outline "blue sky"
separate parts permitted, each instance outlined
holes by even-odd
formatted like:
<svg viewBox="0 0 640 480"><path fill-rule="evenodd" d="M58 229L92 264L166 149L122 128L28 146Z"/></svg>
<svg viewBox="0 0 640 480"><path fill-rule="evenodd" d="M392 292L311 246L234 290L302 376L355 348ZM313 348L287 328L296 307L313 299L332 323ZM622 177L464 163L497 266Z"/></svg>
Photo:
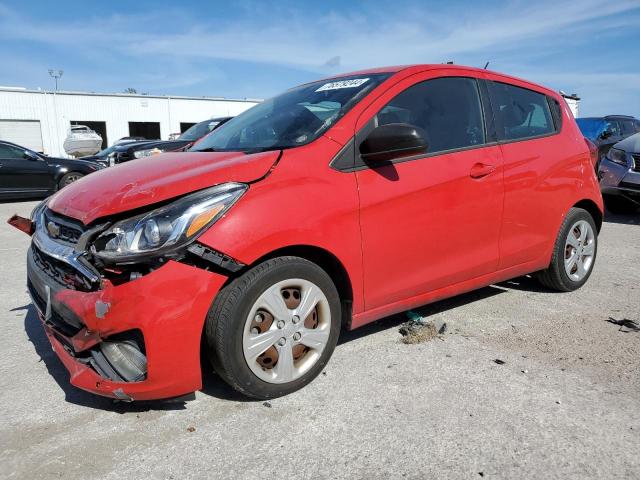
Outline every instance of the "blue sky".
<svg viewBox="0 0 640 480"><path fill-rule="evenodd" d="M61 89L119 92L129 87L152 94L203 95L242 98L266 98L296 84L337 73L375 66L414 63L438 63L452 60L459 64L482 66L490 60L490 68L582 96L581 116L614 113L640 115L640 0L566 0L424 1L399 0L385 1L260 2L249 0L230 2L206 1L124 1L82 2L61 0L8 2L0 0L0 85L52 88L54 82L47 74L49 68L64 69Z"/></svg>

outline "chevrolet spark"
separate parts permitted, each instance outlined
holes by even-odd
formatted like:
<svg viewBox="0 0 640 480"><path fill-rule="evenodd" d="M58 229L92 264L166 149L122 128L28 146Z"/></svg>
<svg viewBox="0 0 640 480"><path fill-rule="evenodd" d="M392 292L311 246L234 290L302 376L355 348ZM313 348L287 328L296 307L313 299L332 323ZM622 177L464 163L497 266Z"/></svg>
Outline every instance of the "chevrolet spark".
<svg viewBox="0 0 640 480"><path fill-rule="evenodd" d="M571 291L583 286L593 270L604 207L593 168L594 156L562 98L552 90L502 74L451 65L422 65L362 71L302 85L253 107L210 134L188 151L141 159L95 173L61 190L35 209L27 228L33 236L28 255L28 288L54 350L69 371L71 384L93 393L126 401L175 397L200 389L205 357L220 377L246 396L263 399L286 395L311 382L325 366L343 329L353 329L385 316L518 276L533 274L552 290Z"/></svg>

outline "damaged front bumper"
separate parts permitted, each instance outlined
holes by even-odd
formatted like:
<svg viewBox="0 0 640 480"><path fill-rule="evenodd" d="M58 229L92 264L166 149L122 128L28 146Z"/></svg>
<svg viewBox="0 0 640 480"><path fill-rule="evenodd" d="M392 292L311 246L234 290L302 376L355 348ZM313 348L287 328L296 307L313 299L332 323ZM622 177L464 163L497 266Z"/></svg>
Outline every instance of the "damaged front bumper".
<svg viewBox="0 0 640 480"><path fill-rule="evenodd" d="M136 279L116 285L106 279L99 279L99 285L95 285L96 278L90 278L91 267L63 247L52 250L45 233L37 229L28 255L28 289L52 347L69 372L71 384L95 394L122 400L146 400L176 397L198 390L202 384L200 357L201 334L210 304L228 277L176 261L169 261L157 269ZM84 280L78 283L78 276Z"/></svg>

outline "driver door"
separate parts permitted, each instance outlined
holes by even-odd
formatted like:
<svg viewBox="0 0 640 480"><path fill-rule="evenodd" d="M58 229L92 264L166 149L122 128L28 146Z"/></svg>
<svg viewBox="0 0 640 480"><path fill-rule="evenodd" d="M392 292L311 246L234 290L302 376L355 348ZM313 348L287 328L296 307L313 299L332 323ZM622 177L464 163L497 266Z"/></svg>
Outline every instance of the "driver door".
<svg viewBox="0 0 640 480"><path fill-rule="evenodd" d="M499 263L499 237L503 204L502 157L499 149L486 134L484 123L479 81L474 78L453 77L431 78L422 73L395 86L363 113L364 125L356 137L356 162L362 164L356 173L360 197L360 213L364 271L365 308L369 310L385 306L496 271ZM370 131L380 125L390 123L406 123L420 127L426 132L428 147L426 153L397 159L386 164L368 165L359 157L359 146Z"/></svg>
<svg viewBox="0 0 640 480"><path fill-rule="evenodd" d="M12 145L4 144L0 144L0 190L4 193L14 193L45 194L54 189L54 180L49 167L48 163L39 157L30 155L26 150Z"/></svg>

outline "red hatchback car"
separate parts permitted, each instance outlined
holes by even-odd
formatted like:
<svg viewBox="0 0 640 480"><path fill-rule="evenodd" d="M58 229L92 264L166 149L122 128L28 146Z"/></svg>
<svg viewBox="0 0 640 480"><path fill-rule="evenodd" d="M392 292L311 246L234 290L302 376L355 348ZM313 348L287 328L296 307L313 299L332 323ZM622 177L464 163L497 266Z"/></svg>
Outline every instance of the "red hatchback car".
<svg viewBox="0 0 640 480"><path fill-rule="evenodd" d="M209 358L220 377L245 395L263 399L289 394L310 382L327 364L342 328L352 329L385 316L497 282L533 272L548 287L564 292L585 284L594 266L604 208L589 149L562 97L550 89L498 73L450 65L420 65L362 71L299 86L250 109L200 141L188 152L164 154L99 171L65 188L37 207L32 216L35 231L28 255L28 287L52 346L71 374L71 383L86 391L127 401L178 396L202 388L201 352Z"/></svg>

